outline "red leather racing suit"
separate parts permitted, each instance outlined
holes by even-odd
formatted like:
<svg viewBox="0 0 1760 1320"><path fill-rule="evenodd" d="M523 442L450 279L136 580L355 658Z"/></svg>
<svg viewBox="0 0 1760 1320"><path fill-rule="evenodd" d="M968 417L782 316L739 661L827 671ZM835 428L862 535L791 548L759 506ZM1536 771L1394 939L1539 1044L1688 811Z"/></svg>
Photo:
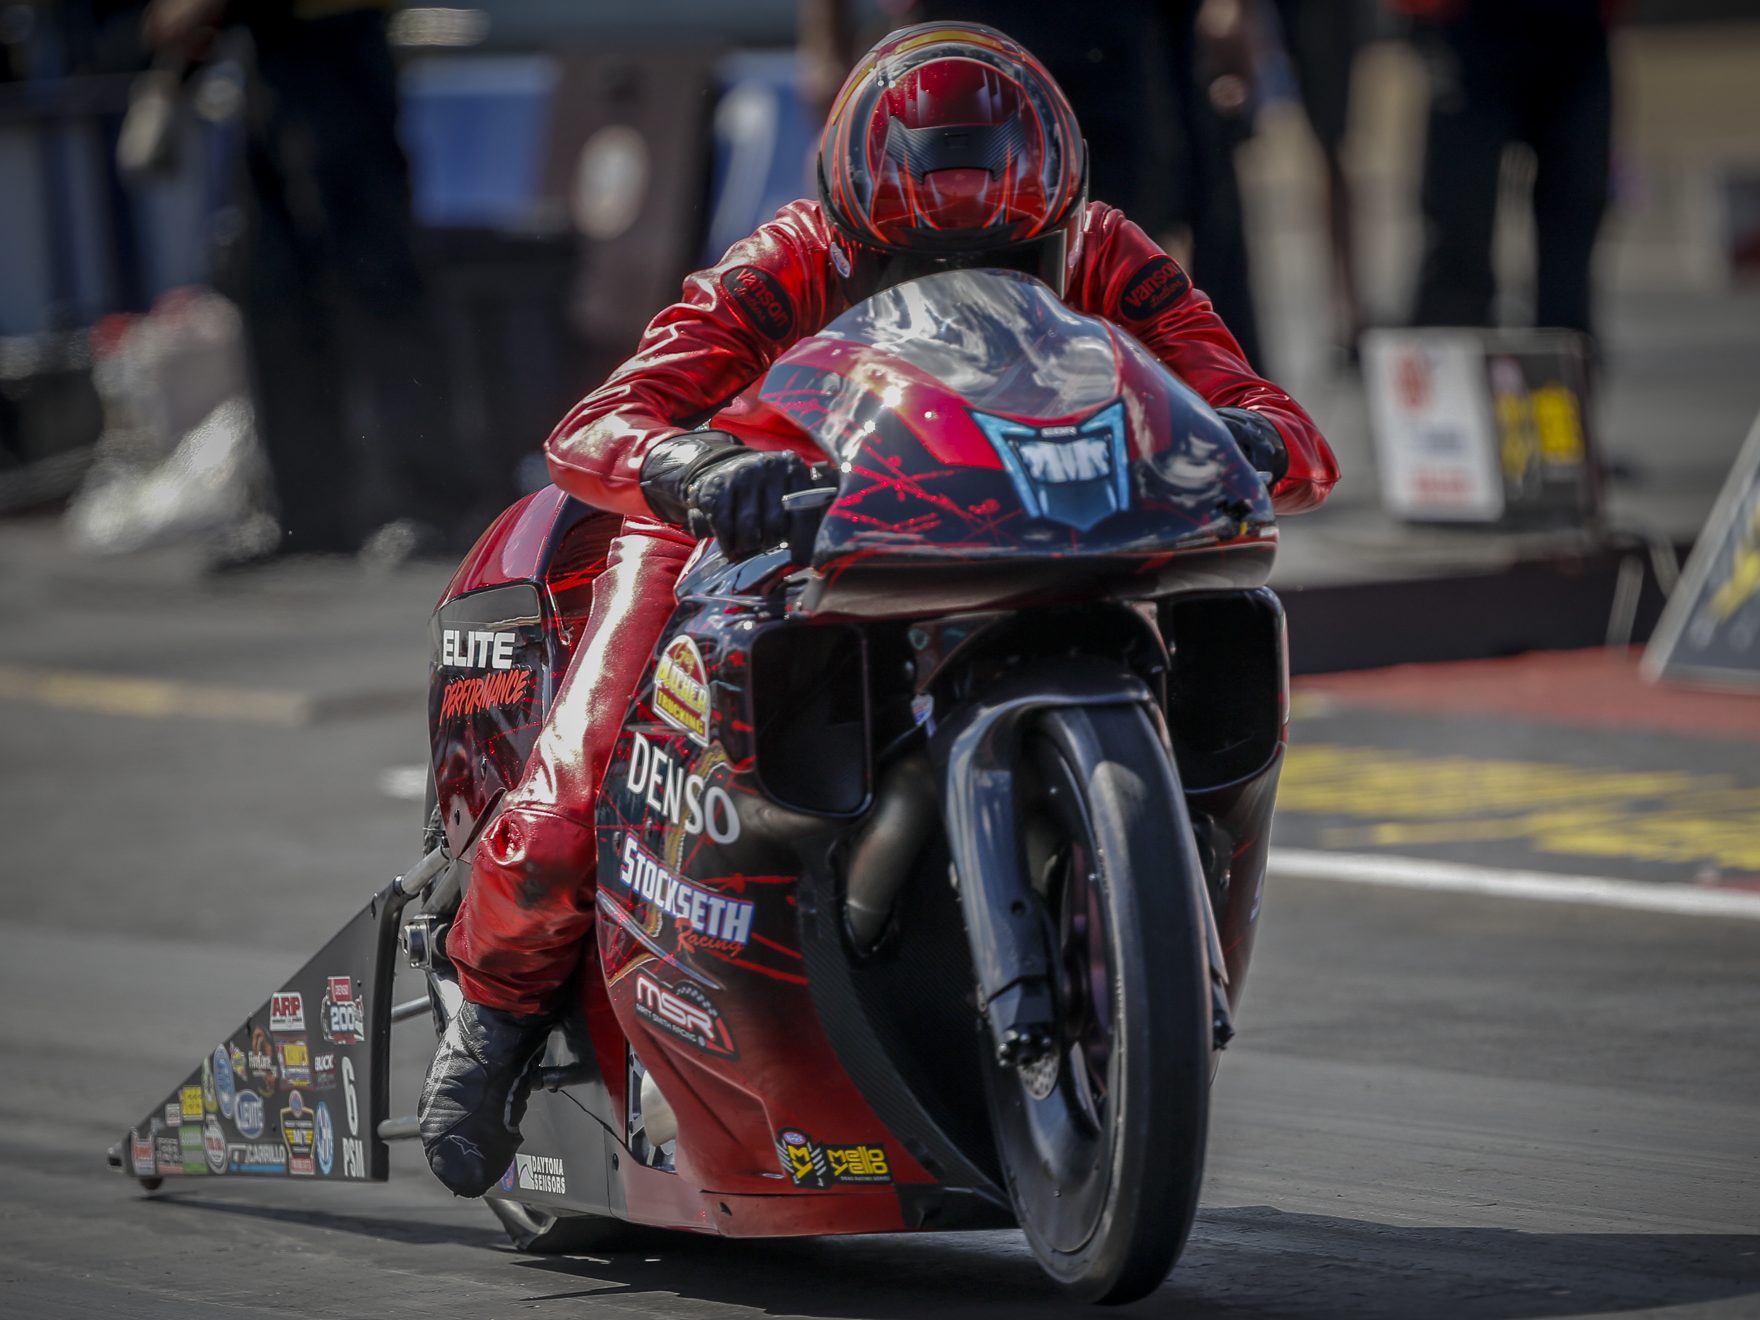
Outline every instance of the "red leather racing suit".
<svg viewBox="0 0 1760 1320"><path fill-rule="evenodd" d="M735 400L795 341L818 331L846 307L833 266L830 228L817 202L799 201L730 250L719 264L686 279L682 299L653 318L634 355L564 417L545 446L553 480L572 496L626 517L595 590L588 624L523 777L478 846L471 883L447 944L468 999L523 1015L549 1012L574 969L592 925L596 844L593 825L598 785L636 685L675 606L674 586L694 543L686 532L655 519L640 489L641 464L652 447ZM1102 316L1127 330L1213 405L1252 408L1274 423L1289 449L1289 472L1271 492L1281 514L1316 507L1339 475L1330 449L1300 405L1250 368L1231 334L1181 268L1116 208L1091 203L1071 256L1065 300L1075 311ZM740 431L755 447L789 447L788 438Z"/></svg>

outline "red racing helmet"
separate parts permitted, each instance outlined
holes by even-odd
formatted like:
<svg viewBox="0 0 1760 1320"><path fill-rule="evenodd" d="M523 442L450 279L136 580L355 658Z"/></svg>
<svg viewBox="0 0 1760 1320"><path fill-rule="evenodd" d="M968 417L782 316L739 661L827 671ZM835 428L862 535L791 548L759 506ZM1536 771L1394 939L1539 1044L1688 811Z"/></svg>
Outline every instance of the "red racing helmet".
<svg viewBox="0 0 1760 1320"><path fill-rule="evenodd" d="M834 233L833 260L852 303L906 279L948 268L996 266L1029 271L1062 294L1072 247L1080 230L1087 189L1086 150L1072 109L1058 85L1038 60L1012 39L989 27L964 22L915 25L889 34L858 63L833 102L820 145L818 179L822 204Z"/></svg>

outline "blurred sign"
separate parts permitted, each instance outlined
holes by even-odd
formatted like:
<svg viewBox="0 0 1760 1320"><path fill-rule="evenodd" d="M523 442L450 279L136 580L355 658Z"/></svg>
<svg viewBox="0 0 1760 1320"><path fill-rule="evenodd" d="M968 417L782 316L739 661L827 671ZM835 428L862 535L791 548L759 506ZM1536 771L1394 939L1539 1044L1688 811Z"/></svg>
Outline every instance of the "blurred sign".
<svg viewBox="0 0 1760 1320"><path fill-rule="evenodd" d="M1671 595L1644 657L1643 672L1651 679L1678 679L1760 688L1760 421L1757 417L1693 550L1681 581Z"/></svg>
<svg viewBox="0 0 1760 1320"><path fill-rule="evenodd" d="M1598 489L1587 420L1587 384L1582 337L1566 331L1501 332L1464 329L1375 331L1364 338L1366 384L1384 504L1395 516L1414 521L1583 524L1595 516Z"/></svg>
<svg viewBox="0 0 1760 1320"><path fill-rule="evenodd" d="M800 95L796 56L793 50L732 52L715 69L720 95L714 111L710 194L711 208L701 256L706 265L718 261L727 248L773 217L777 210L790 201L816 195L814 176L817 142L822 120Z"/></svg>

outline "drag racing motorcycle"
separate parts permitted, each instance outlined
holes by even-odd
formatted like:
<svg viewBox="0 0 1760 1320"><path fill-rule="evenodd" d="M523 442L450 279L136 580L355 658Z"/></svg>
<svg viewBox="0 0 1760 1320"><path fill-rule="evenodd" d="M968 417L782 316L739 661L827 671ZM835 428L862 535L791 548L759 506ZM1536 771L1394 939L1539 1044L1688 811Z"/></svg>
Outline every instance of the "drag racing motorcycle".
<svg viewBox="0 0 1760 1320"><path fill-rule="evenodd" d="M1211 1080L1252 951L1288 708L1282 608L1265 586L1278 535L1265 487L1210 409L1123 331L1070 309L1024 273L946 271L882 291L782 355L749 402L711 424L781 438L818 462L822 486L788 497L804 530L788 544L735 565L703 543L677 586L677 609L632 700L602 788L594 950L536 1071L523 1148L488 1201L523 1249L606 1249L631 1225L734 1236L824 1235L1020 1226L1045 1272L1081 1298L1125 1302L1157 1287L1183 1247L1199 1195ZM507 509L458 569L432 620L430 809L424 855L222 1042L112 1151L112 1164L151 1187L172 1176L385 1180L389 1142L415 1136L415 1119L391 1113L390 1028L418 1018L441 1030L460 998L444 949L474 845L519 772L578 641L617 521L550 488ZM398 963L422 969L427 993L393 1003Z"/></svg>

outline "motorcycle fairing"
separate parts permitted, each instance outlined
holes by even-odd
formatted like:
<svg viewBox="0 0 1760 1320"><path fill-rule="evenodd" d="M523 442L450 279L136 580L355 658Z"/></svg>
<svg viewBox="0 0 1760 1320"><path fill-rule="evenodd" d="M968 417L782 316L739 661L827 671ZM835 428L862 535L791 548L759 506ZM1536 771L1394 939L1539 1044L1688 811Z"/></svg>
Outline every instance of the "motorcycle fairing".
<svg viewBox="0 0 1760 1320"><path fill-rule="evenodd" d="M1128 335L1100 319L1071 313L1045 285L1020 273L980 270L942 272L881 293L790 348L774 365L759 390L762 401L810 434L839 467L839 492L819 531L811 563L823 573L944 558L1128 560L1156 564L1166 556L1245 541L1276 542L1269 496L1216 414ZM1085 508L1076 519L1058 517L1044 493L1054 484L1033 477L1008 432L1029 430L1043 442L1082 446L1095 419L1116 403L1124 462L1108 488L1110 508ZM1046 468L1067 466L1045 453Z"/></svg>
<svg viewBox="0 0 1760 1320"><path fill-rule="evenodd" d="M515 503L487 529L449 582L430 623L429 722L433 784L445 834L456 855L495 796L518 781L590 609L592 584L604 565L608 545L621 519L589 508L550 486Z"/></svg>
<svg viewBox="0 0 1760 1320"><path fill-rule="evenodd" d="M900 1129L890 1108L885 1121L843 1064L854 988L837 989L816 963L839 957L836 853L861 819L840 799L825 813L786 805L767 791L758 767L759 727L753 703L761 665L785 663L777 636L822 631L778 616L763 599L734 600L724 586L740 570L710 562L696 574L656 653L689 636L703 662L711 695L707 748L655 713L656 666L636 695L600 793L599 952L612 1010L640 1060L679 1117L674 1178L731 1209L712 1215L714 1229L729 1235L778 1233L809 1225L816 1234L1006 1221L1005 1203L986 1172L918 1106L922 1126ZM690 817L690 805L721 792L736 805L738 832ZM715 913L727 902L751 903L750 928L729 927ZM810 1177L799 1179L780 1151L799 1148L818 1160ZM875 1073L885 1070L884 1047L874 1046ZM662 1020L665 1012L697 1025Z"/></svg>

